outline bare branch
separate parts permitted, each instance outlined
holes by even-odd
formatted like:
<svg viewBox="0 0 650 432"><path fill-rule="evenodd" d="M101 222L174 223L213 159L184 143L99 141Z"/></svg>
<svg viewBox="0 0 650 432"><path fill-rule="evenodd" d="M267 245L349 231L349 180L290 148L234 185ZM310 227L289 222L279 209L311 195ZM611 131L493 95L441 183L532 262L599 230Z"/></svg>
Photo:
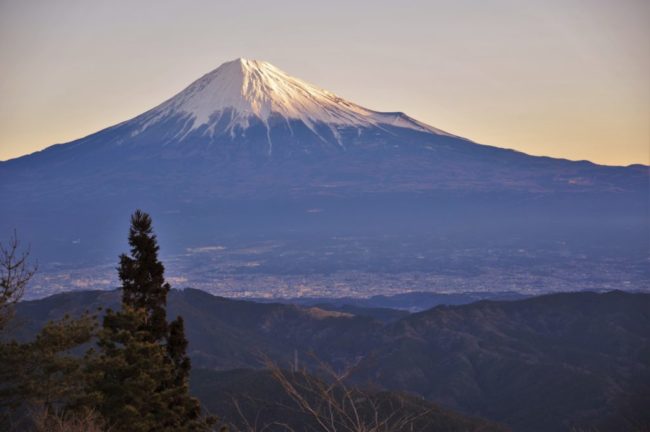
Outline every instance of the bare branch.
<svg viewBox="0 0 650 432"><path fill-rule="evenodd" d="M30 253L29 247L21 251L21 249L16 232L14 232L7 245L0 244L0 330L3 329L7 322L12 318L14 305L23 297L25 288L37 270L36 266L30 265L28 260Z"/></svg>
<svg viewBox="0 0 650 432"><path fill-rule="evenodd" d="M304 372L289 372L282 369L267 357L264 364L289 398L297 405L298 411L310 418L320 432L388 432L422 430L422 426L427 423L426 416L433 412L429 407L418 407L406 404L406 399L399 395L387 397L385 393L368 393L359 388L349 387L346 382L351 370L336 373L328 364L320 363L321 368L325 373L317 377Z"/></svg>

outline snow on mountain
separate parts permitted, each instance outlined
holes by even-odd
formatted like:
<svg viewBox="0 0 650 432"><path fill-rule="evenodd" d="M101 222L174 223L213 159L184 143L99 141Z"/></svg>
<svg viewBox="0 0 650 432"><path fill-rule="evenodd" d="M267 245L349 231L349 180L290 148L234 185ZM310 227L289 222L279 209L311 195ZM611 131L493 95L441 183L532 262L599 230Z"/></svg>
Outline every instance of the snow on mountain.
<svg viewBox="0 0 650 432"><path fill-rule="evenodd" d="M647 237L648 166L612 167L535 156L479 144L438 131L399 113L377 113L292 77L265 62L239 59L222 65L164 103L136 117L71 142L55 145L33 154L0 163L0 232L28 233L28 237L51 262L88 263L91 256L100 261L119 252L114 222L140 207L157 215L179 254L227 238L237 245L241 239L267 239L287 244L292 258L284 263L264 262L264 268L285 271L350 271L349 260L356 252L343 246L332 261L309 260L322 255L322 245L338 238L375 239L402 258L415 239L448 239L449 244L465 245L486 233L475 245L496 247L536 238L544 244L573 244L577 231L594 240L594 250L618 250L619 243L604 246L605 237L630 243ZM377 269L395 269L382 252L375 255ZM415 262L406 264L410 272L421 268ZM550 231L561 234L555 241L548 238ZM438 260L425 267L437 268ZM96 245L115 245L114 250ZM361 265L367 265L365 253Z"/></svg>
<svg viewBox="0 0 650 432"><path fill-rule="evenodd" d="M253 120L260 120L268 127L270 117L278 115L287 120L299 120L316 134L316 125L326 124L336 137L339 127L380 127L384 125L443 135L447 133L419 122L401 113L385 113L373 111L348 101L325 90L289 75L267 62L240 58L226 63L202 77L172 98L143 115L148 120L141 126L143 130L164 118L181 115L191 123L186 133L205 125L210 136L226 132L233 135L238 128L245 131Z"/></svg>

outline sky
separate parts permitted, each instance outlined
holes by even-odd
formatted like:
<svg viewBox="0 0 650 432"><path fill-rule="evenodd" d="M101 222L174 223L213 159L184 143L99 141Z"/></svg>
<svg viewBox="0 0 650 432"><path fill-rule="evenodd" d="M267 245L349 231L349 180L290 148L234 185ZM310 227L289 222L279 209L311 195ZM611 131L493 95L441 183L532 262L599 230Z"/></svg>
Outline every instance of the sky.
<svg viewBox="0 0 650 432"><path fill-rule="evenodd" d="M650 162L650 3L646 0L568 0L330 1L138 0L0 0L0 161L84 136L128 119L154 107L221 63L240 57L269 61L284 71L370 109L382 111L402 111L423 122L477 142L543 155L615 165Z"/></svg>

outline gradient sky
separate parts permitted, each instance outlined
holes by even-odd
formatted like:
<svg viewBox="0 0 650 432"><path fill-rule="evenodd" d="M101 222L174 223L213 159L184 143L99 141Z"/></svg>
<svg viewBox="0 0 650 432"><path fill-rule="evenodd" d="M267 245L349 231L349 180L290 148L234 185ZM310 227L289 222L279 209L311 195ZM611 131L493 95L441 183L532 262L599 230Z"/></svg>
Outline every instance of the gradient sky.
<svg viewBox="0 0 650 432"><path fill-rule="evenodd" d="M171 97L199 76L234 58L243 57L269 61L286 72L369 108L390 111L403 111L423 122L482 143L517 149L531 154L590 160L605 164L650 163L650 2L646 0L580 0L318 1L296 1L141 0L0 0L0 161L80 137L135 116Z"/></svg>

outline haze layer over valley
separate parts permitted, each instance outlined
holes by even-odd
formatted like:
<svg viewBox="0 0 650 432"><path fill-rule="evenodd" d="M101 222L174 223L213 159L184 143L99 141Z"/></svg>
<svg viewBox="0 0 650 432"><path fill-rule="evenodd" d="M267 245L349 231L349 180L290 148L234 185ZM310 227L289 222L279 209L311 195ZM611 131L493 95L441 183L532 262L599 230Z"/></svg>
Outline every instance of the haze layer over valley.
<svg viewBox="0 0 650 432"><path fill-rule="evenodd" d="M173 285L198 287L217 294L239 297L366 296L414 291L453 292L514 291L527 294L559 291L612 289L645 290L649 285L648 166L610 167L586 162L539 157L475 143L422 123L401 112L375 112L294 77L265 62L237 58L208 73L175 96L139 116L70 143L56 145L36 153L0 163L1 232L9 233L15 228L39 260L40 270L29 296L37 297L64 290L115 287L114 259L124 246L125 217L137 207L149 211L157 221L163 255Z"/></svg>

